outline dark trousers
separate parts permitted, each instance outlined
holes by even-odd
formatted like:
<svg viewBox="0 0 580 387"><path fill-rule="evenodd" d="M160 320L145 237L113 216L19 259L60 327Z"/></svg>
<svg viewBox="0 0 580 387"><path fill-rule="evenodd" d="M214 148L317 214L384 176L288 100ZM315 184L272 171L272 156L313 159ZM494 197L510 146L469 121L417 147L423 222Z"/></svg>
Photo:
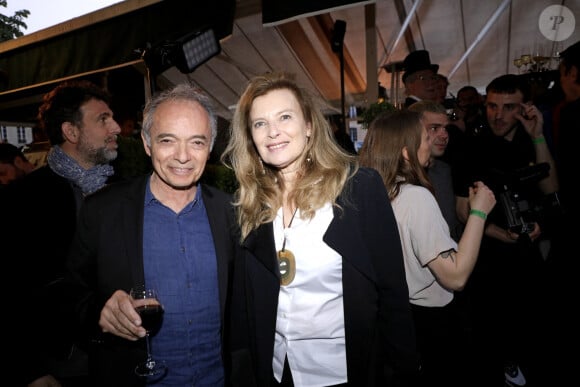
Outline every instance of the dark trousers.
<svg viewBox="0 0 580 387"><path fill-rule="evenodd" d="M542 321L545 311L545 281L543 277L545 270L544 262L536 246L523 239L515 244L506 244L493 240L483 244L475 269L469 280L465 291L469 294L472 314L473 330L473 363L476 368L473 373L476 387L487 387L504 386L504 366L510 363L517 363L524 374L530 386L534 385L535 374L542 367L543 359L547 357L542 352L544 329Z"/></svg>
<svg viewBox="0 0 580 387"><path fill-rule="evenodd" d="M463 323L458 312L456 304L452 302L444 307L425 307L411 304L416 331L418 348L420 357L421 369L418 387L436 386L456 387L461 385L461 374L464 370L460 363L465 357L465 351L461 346L462 341Z"/></svg>

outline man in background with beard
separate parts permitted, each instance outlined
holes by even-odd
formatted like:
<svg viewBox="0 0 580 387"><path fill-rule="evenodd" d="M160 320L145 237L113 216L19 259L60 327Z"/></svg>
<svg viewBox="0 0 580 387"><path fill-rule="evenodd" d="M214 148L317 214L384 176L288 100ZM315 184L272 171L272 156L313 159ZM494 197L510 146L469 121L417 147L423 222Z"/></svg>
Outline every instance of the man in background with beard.
<svg viewBox="0 0 580 387"><path fill-rule="evenodd" d="M64 317L66 312L56 309L58 294L54 292L63 276L66 256L76 228L77 214L84 198L103 187L114 173L109 163L117 157L117 137L121 131L110 108L111 96L103 89L87 81L71 81L59 85L45 95L38 113L39 127L46 132L52 146L47 156L47 164L14 183L2 193L2 202L6 203L0 227L2 238L6 241L2 259L10 268L7 272L18 285L11 288L10 297L13 328L8 331L11 336L16 331L17 347L8 352L10 360L16 363L10 368L10 376L15 378L13 385L44 386L57 386L78 387L88 385L88 367L86 354L75 338L72 321Z"/></svg>

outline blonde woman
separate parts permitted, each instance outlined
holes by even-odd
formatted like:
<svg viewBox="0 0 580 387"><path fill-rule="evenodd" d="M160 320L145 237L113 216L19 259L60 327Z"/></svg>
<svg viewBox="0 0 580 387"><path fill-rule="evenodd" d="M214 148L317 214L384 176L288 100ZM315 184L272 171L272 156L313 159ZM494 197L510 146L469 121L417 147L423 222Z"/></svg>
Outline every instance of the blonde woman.
<svg viewBox="0 0 580 387"><path fill-rule="evenodd" d="M240 297L232 314L238 321L234 322L233 380L247 386L252 379L259 386L387 386L392 379L403 380L417 370L414 333L410 310L399 234L386 191L377 172L366 168L358 168L355 158L344 151L334 141L327 121L311 96L287 74L275 73L252 78L239 101L233 120L231 138L222 159L233 168L240 186L235 196L244 254L236 271L238 279L234 285L234 297Z"/></svg>

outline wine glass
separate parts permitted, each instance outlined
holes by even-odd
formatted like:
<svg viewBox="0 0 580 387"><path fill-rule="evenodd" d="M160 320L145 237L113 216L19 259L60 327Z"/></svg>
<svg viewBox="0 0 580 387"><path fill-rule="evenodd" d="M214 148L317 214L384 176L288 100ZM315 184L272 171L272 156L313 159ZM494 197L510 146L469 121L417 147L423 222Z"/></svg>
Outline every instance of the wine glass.
<svg viewBox="0 0 580 387"><path fill-rule="evenodd" d="M145 338L146 342L147 356L146 360L136 366L135 373L139 376L147 377L163 375L167 370L166 365L162 362L156 361L152 356L150 340L150 336L155 335L161 327L163 316L163 308L154 289L143 287L145 286L138 286L130 290L130 295L135 309L140 316L142 321L142 325L146 330L146 334Z"/></svg>
<svg viewBox="0 0 580 387"><path fill-rule="evenodd" d="M532 58L531 54L527 53L523 53L521 57L522 65L527 67L525 68L528 70L529 70L529 66L532 62Z"/></svg>
<svg viewBox="0 0 580 387"><path fill-rule="evenodd" d="M532 60L534 64L534 71L539 72L545 69L542 67L548 58L544 55L544 45L540 43L535 43L534 46L532 54Z"/></svg>
<svg viewBox="0 0 580 387"><path fill-rule="evenodd" d="M560 55L563 50L563 43L561 42L554 42L552 50L551 61L553 61L555 66L554 69L558 70L559 66L560 60Z"/></svg>

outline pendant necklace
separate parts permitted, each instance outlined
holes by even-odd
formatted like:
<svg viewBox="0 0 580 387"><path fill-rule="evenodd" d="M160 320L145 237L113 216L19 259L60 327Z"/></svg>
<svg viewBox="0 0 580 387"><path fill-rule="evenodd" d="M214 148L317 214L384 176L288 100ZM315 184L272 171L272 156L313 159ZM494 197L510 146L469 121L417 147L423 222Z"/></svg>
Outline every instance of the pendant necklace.
<svg viewBox="0 0 580 387"><path fill-rule="evenodd" d="M297 207L293 213L292 217L289 223L287 228L284 228L284 238L281 250L277 252L278 261L280 274L280 282L282 286L286 286L290 284L294 279L296 272L296 264L294 254L289 250L285 248L287 239L287 230L291 227L292 223L297 211Z"/></svg>

